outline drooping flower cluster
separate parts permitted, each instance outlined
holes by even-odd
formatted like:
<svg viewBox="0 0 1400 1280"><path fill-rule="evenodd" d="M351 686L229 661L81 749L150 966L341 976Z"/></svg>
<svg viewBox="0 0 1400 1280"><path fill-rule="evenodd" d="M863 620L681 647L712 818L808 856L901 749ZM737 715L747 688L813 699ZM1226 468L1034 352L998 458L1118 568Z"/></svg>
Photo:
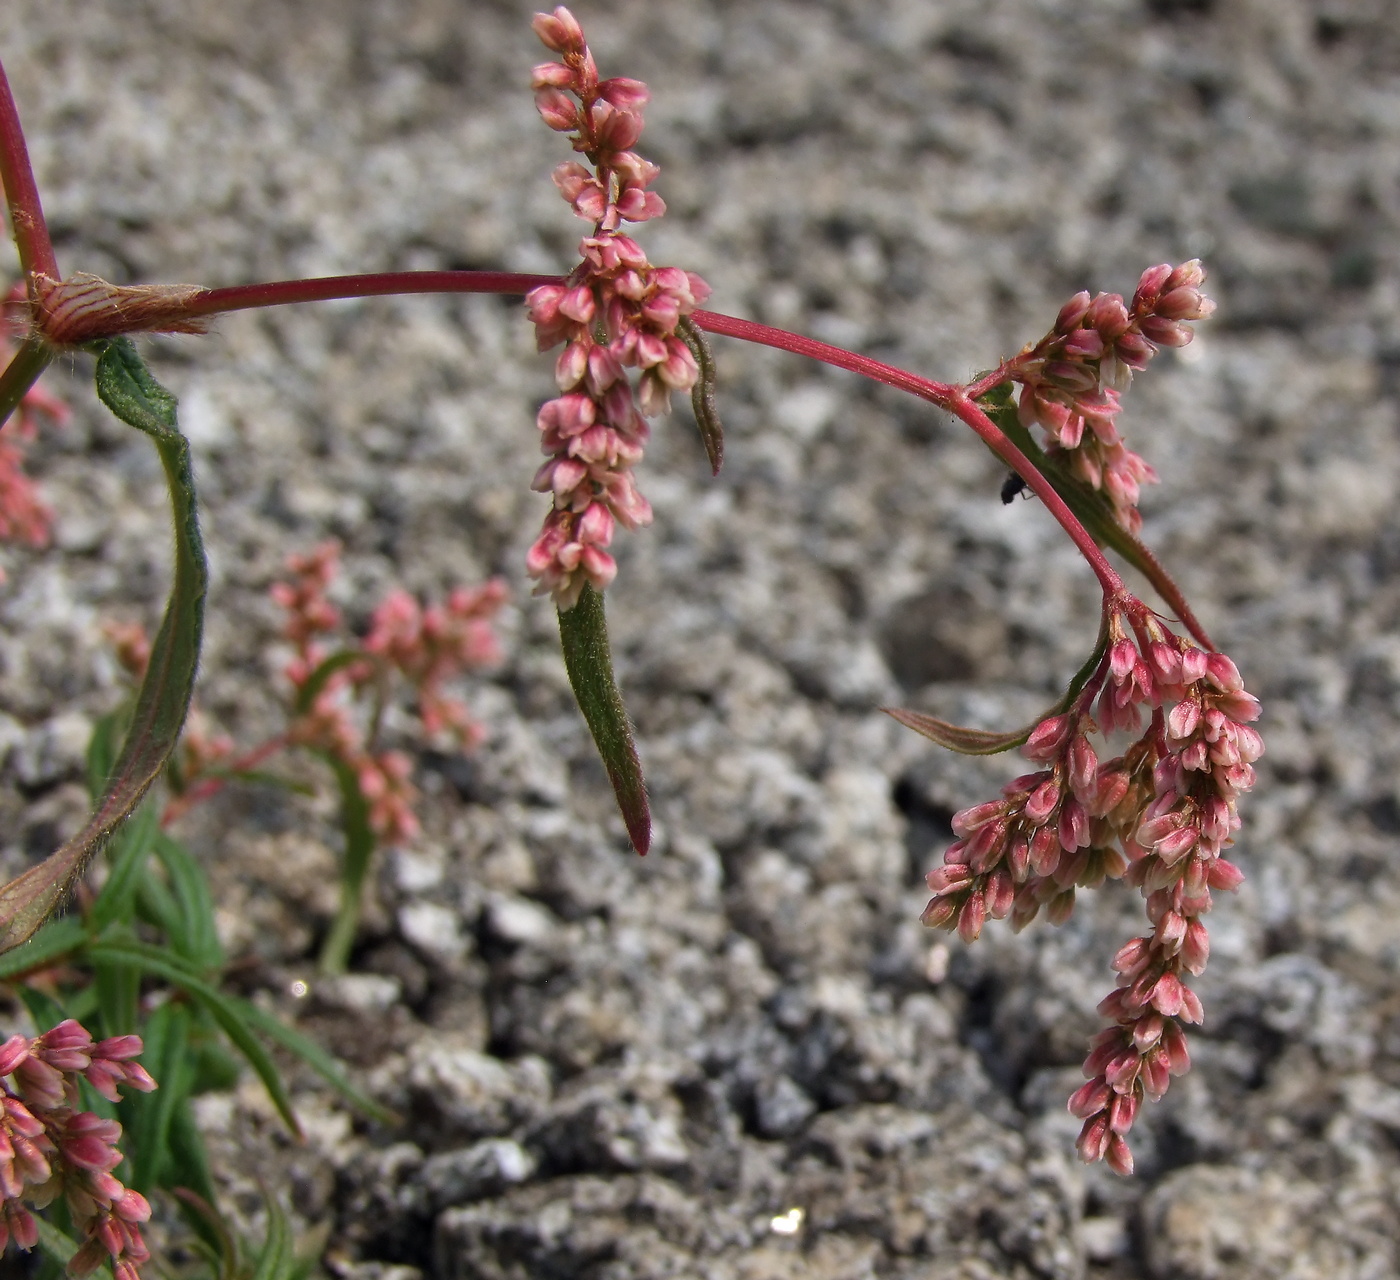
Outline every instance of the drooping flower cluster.
<svg viewBox="0 0 1400 1280"><path fill-rule="evenodd" d="M1045 907L1052 923L1062 923L1073 910L1075 889L1125 875L1144 894L1154 931L1123 946L1113 962L1119 985L1098 1007L1115 1024L1097 1036L1084 1068L1088 1083L1075 1094L1069 1106L1085 1122L1078 1145L1085 1161L1104 1159L1119 1173L1131 1172L1132 1159L1125 1137L1145 1096L1156 1100L1189 1064L1183 1025L1202 1021L1201 1004L1183 978L1203 971L1210 947L1202 917L1211 907L1211 889L1232 890L1243 880L1239 870L1221 855L1239 826L1237 798L1252 787L1263 740L1250 725L1260 711L1231 660L1174 635L1138 601L1130 598L1108 616L1109 645L1102 661L1069 710L1037 725L1022 753L1043 767L1008 784L1001 799L961 811L952 820L957 840L927 880L934 896L922 916L926 925L957 929L966 942L977 938L986 919L1008 917L1018 931ZM1088 735L1141 728L1147 710L1147 730L1120 757L1101 763Z"/></svg>
<svg viewBox="0 0 1400 1280"><path fill-rule="evenodd" d="M141 1038L130 1034L95 1042L85 1028L71 1018L36 1038L14 1035L0 1049L0 1196L0 1249L12 1239L21 1249L32 1249L38 1240L38 1228L28 1206L42 1208L63 1196L74 1227L85 1241L68 1264L69 1276L84 1278L110 1259L116 1280L139 1280L138 1269L150 1256L139 1227L152 1213L145 1198L116 1179L111 1172L124 1158L118 1147L121 1124L78 1109L80 1078L113 1102L120 1100L119 1085L149 1093L157 1085L135 1059L143 1050Z"/></svg>
<svg viewBox="0 0 1400 1280"><path fill-rule="evenodd" d="M537 581L537 593L551 593L560 608L572 608L586 584L603 591L616 575L616 563L608 550L618 523L631 530L650 523L652 509L637 489L632 472L650 432L644 419L666 412L672 390L689 391L700 374L694 357L676 328L709 295L709 287L694 272L651 266L639 244L618 230L623 222L643 222L664 214L664 201L648 189L660 170L630 149L640 136L649 92L642 82L620 78L601 81L578 22L561 6L551 14L537 14L532 26L543 43L563 59L536 67L531 75L539 112L551 129L572 134L572 146L590 162L568 161L555 168L554 181L577 215L594 224L593 234L580 241L581 262L563 283L541 286L526 296L540 351L566 343L554 369L560 396L543 405L536 420L546 460L533 481L535 490L553 495L553 506L527 558L527 570ZM635 390L625 370L641 371Z"/></svg>
<svg viewBox="0 0 1400 1280"><path fill-rule="evenodd" d="M423 726L430 735L449 730L464 747L475 745L482 735L462 704L441 692L443 683L458 673L487 666L499 660L500 648L490 622L506 600L506 587L498 580L454 591L444 605L421 606L406 592L396 589L374 612L370 633L358 648L365 660L353 660L354 649L341 650L352 660L316 675L330 655L321 638L338 628L341 615L325 595L337 572L340 545L329 541L310 553L288 558L293 581L275 583L271 597L289 613L284 633L296 649L284 672L299 694L315 679L318 683L308 706L295 717L287 733L287 742L319 750L353 770L370 809L370 823L379 839L391 843L409 839L418 832L410 759L402 752L372 749L352 709L353 697L375 685L390 668L398 670L416 689Z"/></svg>
<svg viewBox="0 0 1400 1280"><path fill-rule="evenodd" d="M1130 305L1118 294L1079 292L1064 305L1050 334L1017 356L1008 372L1023 387L1017 405L1022 425L1042 427L1051 453L1061 455L1075 475L1107 496L1118 524L1135 535L1142 525L1137 506L1141 484L1157 481L1156 472L1142 457L1124 445L1114 423L1133 372L1145 368L1159 346L1185 347L1194 337L1188 322L1211 316L1216 305L1200 291L1205 274L1198 260L1178 266L1159 265L1144 271Z"/></svg>

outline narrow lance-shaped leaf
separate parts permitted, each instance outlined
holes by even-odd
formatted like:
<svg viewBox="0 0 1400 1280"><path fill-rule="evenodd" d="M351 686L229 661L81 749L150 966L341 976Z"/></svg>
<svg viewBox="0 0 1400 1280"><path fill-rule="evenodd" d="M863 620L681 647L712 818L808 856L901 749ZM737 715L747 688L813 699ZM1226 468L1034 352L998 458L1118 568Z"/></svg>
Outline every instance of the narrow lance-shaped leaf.
<svg viewBox="0 0 1400 1280"><path fill-rule="evenodd" d="M1107 649L1107 627L1105 618L1094 650L1072 679L1064 695L1055 705L1043 712L1031 723L1017 730L1002 732L979 730L956 725L928 714L907 709L887 708L882 709L898 722L944 747L966 755L989 755L1001 753L1023 745L1037 725L1068 710L1086 683L1098 667Z"/></svg>
<svg viewBox="0 0 1400 1280"><path fill-rule="evenodd" d="M651 828L650 813L645 784L626 712L615 681L606 624L603 597L586 584L577 603L571 609L558 611L563 654L570 683L605 766L632 843L637 852L644 856L650 847Z"/></svg>
<svg viewBox="0 0 1400 1280"><path fill-rule="evenodd" d="M207 570L198 526L189 445L177 427L175 398L153 378L128 340L118 339L106 345L98 361L96 378L99 397L117 417L151 437L160 455L170 491L175 535L175 563L172 589L121 752L92 815L82 830L50 857L0 889L0 951L11 948L26 940L63 901L107 837L132 813L165 764L179 738L191 697L201 641Z"/></svg>
<svg viewBox="0 0 1400 1280"><path fill-rule="evenodd" d="M1209 650L1214 648L1176 583L1147 546L1117 523L1107 498L1084 482L1039 445L1019 419L1009 383L1004 383L978 399L980 405L1009 439L1028 457L1056 490L1075 516L1099 545L1115 551L1142 574L1198 641Z"/></svg>
<svg viewBox="0 0 1400 1280"><path fill-rule="evenodd" d="M711 349L702 331L687 317L681 317L676 331L692 352L699 369L699 377L692 390L692 407L714 475L718 475L722 467L724 451L723 429L715 402L716 368Z"/></svg>

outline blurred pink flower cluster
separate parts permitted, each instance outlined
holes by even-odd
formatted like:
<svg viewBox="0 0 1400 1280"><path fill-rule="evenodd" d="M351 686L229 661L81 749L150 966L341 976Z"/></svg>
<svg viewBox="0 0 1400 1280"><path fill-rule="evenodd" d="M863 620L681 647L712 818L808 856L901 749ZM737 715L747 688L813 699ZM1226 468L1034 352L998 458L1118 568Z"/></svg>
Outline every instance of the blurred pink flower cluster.
<svg viewBox="0 0 1400 1280"><path fill-rule="evenodd" d="M0 1191L5 1199L0 1214L0 1249L11 1239L25 1251L38 1242L38 1227L28 1207L44 1208L62 1195L75 1229L85 1241L66 1268L72 1277L86 1277L110 1259L116 1280L139 1280L138 1269L150 1256L139 1227L152 1213L145 1197L123 1185L111 1172L124 1158L117 1147L123 1129L119 1123L79 1109L78 1081L84 1078L102 1097L118 1102L120 1085L149 1093L157 1085L134 1058L142 1052L142 1039L131 1034L95 1042L83 1026L70 1018L36 1039L16 1034L0 1047L0 1103Z"/></svg>
<svg viewBox="0 0 1400 1280"><path fill-rule="evenodd" d="M323 666L332 655L320 639L338 628L341 616L326 595L338 569L340 544L328 541L309 553L288 558L292 580L273 584L271 598L288 612L283 634L295 644L295 654L284 671L300 697L316 681L309 704L295 715L286 734L286 742L319 750L354 771L370 811L370 823L379 839L390 843L410 839L419 829L413 806L417 794L410 781L411 761L403 752L372 749L371 735L353 709L356 698L380 687L390 671L398 671L416 691L421 721L427 734L451 733L463 747L474 747L482 734L462 703L443 694L442 685L455 675L495 664L502 654L491 622L506 600L506 585L496 578L477 588L457 588L444 604L423 607L407 592L397 588L375 609L365 641L338 650L334 667Z"/></svg>
<svg viewBox="0 0 1400 1280"><path fill-rule="evenodd" d="M1189 322L1209 317L1216 305L1199 291L1205 274L1198 260L1178 266L1159 265L1144 271L1130 305L1118 294L1079 292L1064 305L1050 334L1021 353L1008 367L1008 374L1023 387L1017 404L1022 425L1042 427L1051 454L1059 453L1078 477L1107 496L1117 523L1135 536L1143 523L1137 508L1141 484L1157 481L1156 473L1146 461L1123 444L1114 422L1121 408L1120 395L1127 388L1133 372L1144 368L1160 346L1182 347L1193 339Z"/></svg>
<svg viewBox="0 0 1400 1280"><path fill-rule="evenodd" d="M41 418L59 427L70 418L70 410L63 401L36 384L26 392L13 416L13 427L0 434L0 541L18 541L34 547L47 545L53 513L42 501L34 484L23 469L24 451L21 442L34 439ZM7 365L17 351L17 342L25 336L28 326L24 285L20 284L10 291L0 308L0 369Z"/></svg>
<svg viewBox="0 0 1400 1280"><path fill-rule="evenodd" d="M1125 1138L1144 1096L1156 1099L1190 1063L1182 1024L1202 1021L1201 1003L1183 977L1203 971L1210 948L1202 917L1211 907L1211 890L1234 890L1242 880L1241 871L1221 855L1240 825L1236 799L1251 788L1263 741L1250 724L1260 712L1231 660L1174 635L1140 602L1130 597L1109 614L1107 652L1069 710L1035 726L1022 753L1042 767L1007 784L1001 799L960 811L952 820L957 839L927 881L934 894L922 918L929 926L955 928L967 942L978 937L986 919L1007 917L1018 931L1045 907L1052 923L1062 923L1074 909L1075 890L1125 875L1145 895L1153 932L1124 946L1113 961L1120 983L1098 1008L1115 1023L1097 1037L1084 1069L1089 1082L1074 1095L1070 1108L1085 1121L1078 1148L1087 1162L1103 1158L1119 1173L1131 1172L1132 1158ZM1142 730L1146 710L1146 730L1121 756L1100 763L1090 734Z"/></svg>
<svg viewBox="0 0 1400 1280"><path fill-rule="evenodd" d="M538 110L551 129L572 134L572 146L590 162L566 161L555 169L554 181L577 215L595 224L593 234L580 241L581 262L563 282L534 288L525 299L541 351L566 343L554 369L560 396L543 405L537 419L545 461L532 486L553 496L553 506L527 558L527 570L562 609L572 607L586 584L603 591L616 575L616 563L608 550L618 523L631 530L651 522L651 507L637 489L631 468L640 460L649 429L644 419L667 411L672 390L689 391L700 375L694 356L676 328L710 293L708 285L693 272L652 266L638 243L618 231L622 222L642 222L664 214L664 201L648 189L660 170L630 149L640 136L649 92L642 82L620 78L601 81L578 23L566 8L534 17L534 31L563 61L538 65L531 74ZM635 390L624 370L641 370Z"/></svg>

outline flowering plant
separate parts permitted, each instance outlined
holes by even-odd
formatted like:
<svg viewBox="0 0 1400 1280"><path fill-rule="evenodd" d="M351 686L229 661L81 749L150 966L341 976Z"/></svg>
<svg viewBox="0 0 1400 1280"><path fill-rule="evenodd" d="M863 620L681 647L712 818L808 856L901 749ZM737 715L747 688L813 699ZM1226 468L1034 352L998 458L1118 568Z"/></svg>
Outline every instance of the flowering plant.
<svg viewBox="0 0 1400 1280"><path fill-rule="evenodd" d="M1144 1097L1157 1097L1188 1064L1183 1028L1203 1015L1186 978L1205 966L1211 890L1235 888L1241 875L1225 857L1262 743L1250 724L1259 710L1231 661L1216 650L1172 580L1140 539L1139 488L1155 474L1118 434L1123 392L1161 346L1182 346L1212 309L1198 262L1146 270L1132 296L1076 294L1045 337L963 385L937 382L803 336L701 309L710 289L692 272L654 265L623 226L663 215L656 167L637 153L648 89L633 79L601 79L578 22L563 8L535 17L536 35L559 58L536 67L531 80L544 123L569 137L576 157L555 169L556 187L589 228L577 265L564 279L485 271L398 272L204 289L192 286L115 286L89 275L59 273L9 89L0 78L0 163L25 280L29 327L0 381L0 414L20 406L57 352L84 346L98 352L98 394L120 418L154 438L169 477L177 540L175 587L147 669L128 737L89 827L46 862L0 891L0 927L9 946L24 940L57 905L115 824L131 811L169 762L189 707L206 587L191 474L172 399L149 374L128 340L136 332L199 332L210 316L242 308L405 292L524 293L541 351L563 345L554 367L558 392L536 418L544 461L533 483L551 502L525 568L556 604L568 676L608 772L634 846L645 854L651 826L642 772L612 668L602 599L618 568L609 550L618 525L637 530L652 519L635 479L652 418L667 410L672 391L689 391L713 469L722 465L724 436L714 408L714 369L706 333L757 342L830 363L923 398L966 423L1043 503L1088 562L1103 592L1099 641L1060 702L1023 730L1000 734L964 729L914 711L892 711L897 720L947 747L980 754L1019 748L1038 768L1009 784L1000 798L956 815L956 842L928 878L934 895L923 920L975 940L989 917L1024 926L1044 907L1052 922L1068 917L1077 889L1125 875L1145 893L1152 930L1117 953L1118 988L1100 1006L1111 1024L1097 1039L1071 1107L1084 1121L1079 1153L1126 1173L1132 1165L1125 1137ZM1108 548L1144 574L1176 621L1174 625L1131 592L1103 552ZM1100 760L1104 735L1134 735L1120 755ZM376 763L390 815L396 768Z"/></svg>

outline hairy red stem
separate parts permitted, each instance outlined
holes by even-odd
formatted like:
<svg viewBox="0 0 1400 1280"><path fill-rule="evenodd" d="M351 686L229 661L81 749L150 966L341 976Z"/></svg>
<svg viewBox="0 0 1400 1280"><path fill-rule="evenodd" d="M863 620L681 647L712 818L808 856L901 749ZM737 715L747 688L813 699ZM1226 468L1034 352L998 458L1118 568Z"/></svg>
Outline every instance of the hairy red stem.
<svg viewBox="0 0 1400 1280"><path fill-rule="evenodd" d="M56 281L60 278L56 259L42 209L16 104L2 66L0 66L0 180L3 184L21 264L26 277L45 276Z"/></svg>

